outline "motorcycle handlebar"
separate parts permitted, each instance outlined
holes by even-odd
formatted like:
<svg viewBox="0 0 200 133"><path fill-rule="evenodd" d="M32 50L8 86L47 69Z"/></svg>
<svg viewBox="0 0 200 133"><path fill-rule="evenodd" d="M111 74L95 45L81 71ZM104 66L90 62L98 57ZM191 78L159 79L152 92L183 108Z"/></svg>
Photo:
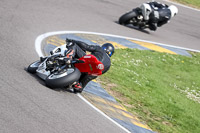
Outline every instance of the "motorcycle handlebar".
<svg viewBox="0 0 200 133"><path fill-rule="evenodd" d="M79 63L86 63L82 60L75 59L77 60L72 60L72 64Z"/></svg>

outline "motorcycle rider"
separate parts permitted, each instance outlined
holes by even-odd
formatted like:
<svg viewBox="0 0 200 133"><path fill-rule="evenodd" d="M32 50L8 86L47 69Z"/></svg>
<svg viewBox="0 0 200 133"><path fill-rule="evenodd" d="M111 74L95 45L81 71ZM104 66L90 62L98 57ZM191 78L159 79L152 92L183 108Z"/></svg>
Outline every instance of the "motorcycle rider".
<svg viewBox="0 0 200 133"><path fill-rule="evenodd" d="M66 38L66 46L67 48L72 50L73 51L71 55L72 56L76 58L80 58L86 55L86 51L92 52L90 53L95 56L99 61L103 63L104 67L104 71L103 69L102 74L103 74L108 71L111 65L110 57L114 54L114 46L110 43L103 44L102 46L94 45L89 45L83 42ZM83 74L80 79L78 83L77 81L73 86L74 92L77 93L77 92L81 93L82 92L84 87L86 86L88 82L98 77L96 76L89 75L87 74Z"/></svg>
<svg viewBox="0 0 200 133"><path fill-rule="evenodd" d="M148 21L148 26L150 30L156 31L157 27L160 27L165 24L169 22L169 20L175 16L178 12L178 8L177 7L173 5L169 6L168 5L159 3L160 2L152 1L154 2L149 2L142 4L140 8L143 9L145 5L147 11L143 10L142 14L143 14L145 20Z"/></svg>

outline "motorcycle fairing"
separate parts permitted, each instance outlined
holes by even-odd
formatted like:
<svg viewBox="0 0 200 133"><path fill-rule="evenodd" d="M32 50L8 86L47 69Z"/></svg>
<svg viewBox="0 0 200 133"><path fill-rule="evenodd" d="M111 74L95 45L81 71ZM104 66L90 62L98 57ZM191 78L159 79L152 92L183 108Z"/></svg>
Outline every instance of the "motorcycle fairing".
<svg viewBox="0 0 200 133"><path fill-rule="evenodd" d="M77 68L81 71L79 72L85 72L89 74L90 75L97 76L102 75L102 71L104 70L104 65L93 55L86 55L82 57L78 60L81 60L85 62L83 63L76 63L75 66Z"/></svg>

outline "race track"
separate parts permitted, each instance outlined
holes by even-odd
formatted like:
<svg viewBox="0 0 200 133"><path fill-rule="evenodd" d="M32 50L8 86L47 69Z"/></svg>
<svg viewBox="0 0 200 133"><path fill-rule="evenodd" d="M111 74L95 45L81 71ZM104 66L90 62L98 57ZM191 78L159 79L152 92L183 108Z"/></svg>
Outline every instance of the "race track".
<svg viewBox="0 0 200 133"><path fill-rule="evenodd" d="M83 101L75 94L59 91L52 90L44 86L44 83L36 77L26 72L26 68L29 64L38 59L34 44L36 37L44 33L55 31L85 31L105 33L130 37L178 46L193 49L200 50L199 40L200 34L200 12L178 6L179 10L179 14L168 24L159 29L155 32L143 32L117 24L116 22L121 15L144 2L144 0L136 1L138 0L53 0L49 1L45 0L8 0L10 1L2 0L0 2L0 47L0 59L1 57L0 69L0 132L5 133L13 132L26 133L35 133L39 132L46 133L61 133L66 132L75 133L82 132L86 133L91 132L109 132L126 132L120 128L97 112Z"/></svg>

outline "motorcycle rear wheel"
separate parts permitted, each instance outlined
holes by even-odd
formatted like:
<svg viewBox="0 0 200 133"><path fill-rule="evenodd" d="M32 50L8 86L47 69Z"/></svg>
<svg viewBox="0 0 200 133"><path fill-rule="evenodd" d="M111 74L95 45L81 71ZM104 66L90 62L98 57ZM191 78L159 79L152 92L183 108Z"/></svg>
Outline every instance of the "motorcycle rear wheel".
<svg viewBox="0 0 200 133"><path fill-rule="evenodd" d="M118 22L120 22L118 23L124 25L129 24L131 19L137 17L137 13L133 10L134 11L131 11L125 14L120 17Z"/></svg>
<svg viewBox="0 0 200 133"><path fill-rule="evenodd" d="M58 72L53 73L47 77L45 81L46 85L47 86L51 88L63 88L72 84L76 81L78 81L81 75L81 71L80 73L79 69L75 68L73 69L66 69L63 71L58 73Z"/></svg>

